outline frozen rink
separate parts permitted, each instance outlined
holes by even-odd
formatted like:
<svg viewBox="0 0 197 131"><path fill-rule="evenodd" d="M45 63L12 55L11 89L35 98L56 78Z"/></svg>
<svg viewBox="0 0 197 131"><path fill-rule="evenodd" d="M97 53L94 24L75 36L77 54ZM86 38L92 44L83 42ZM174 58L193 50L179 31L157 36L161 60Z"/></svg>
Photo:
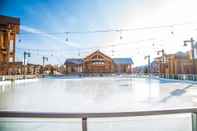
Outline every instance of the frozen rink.
<svg viewBox="0 0 197 131"><path fill-rule="evenodd" d="M197 85L194 83L175 81L141 78L136 78L124 77L118 76L120 77L114 77L72 78L47 78L13 84L0 84L0 110L24 111L45 112L118 112L142 110L151 110L175 108L197 107ZM157 116L143 117L121 118L93 119L88 119L88 125L89 131L107 131L111 130L116 131L128 130L140 131L144 130L149 131L191 131L191 119L190 114L181 114L179 115L173 115ZM36 120L27 122L17 120L11 121L1 120L0 125L0 130L13 131L33 131L54 130L58 131L67 130L71 130L76 131L81 129L81 120L56 120L44 122L40 120Z"/></svg>

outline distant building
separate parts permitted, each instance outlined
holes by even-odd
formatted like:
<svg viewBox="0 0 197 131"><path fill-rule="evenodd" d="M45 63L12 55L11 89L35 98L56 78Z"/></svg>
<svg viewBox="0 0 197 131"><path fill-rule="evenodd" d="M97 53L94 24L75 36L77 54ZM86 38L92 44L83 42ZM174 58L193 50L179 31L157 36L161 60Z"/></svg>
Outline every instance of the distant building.
<svg viewBox="0 0 197 131"><path fill-rule="evenodd" d="M153 70L158 73L165 74L193 74L192 69L192 61L190 56L189 53L178 52L174 54L167 54L163 57L165 58L159 57L155 58L154 65L155 65ZM157 69L158 71L155 70Z"/></svg>
<svg viewBox="0 0 197 131"><path fill-rule="evenodd" d="M1 16L0 14L0 75L15 74L17 74L20 69L21 71L22 63L23 62L15 62L15 52L16 36L19 32L20 21L19 18L5 16Z"/></svg>
<svg viewBox="0 0 197 131"><path fill-rule="evenodd" d="M138 74L142 74L147 73L147 68L149 68L145 65L141 65L141 66L134 67L133 69L133 73Z"/></svg>
<svg viewBox="0 0 197 131"><path fill-rule="evenodd" d="M83 59L78 59L80 58L76 59L70 58L72 59L66 59L65 63L64 64L66 69L66 73L72 73L70 72L75 73L83 72Z"/></svg>
<svg viewBox="0 0 197 131"><path fill-rule="evenodd" d="M131 73L132 72L132 68L133 62L131 58L113 58L114 72L121 73Z"/></svg>
<svg viewBox="0 0 197 131"><path fill-rule="evenodd" d="M132 68L133 62L131 58L114 58L114 59L106 55L98 50L89 55L83 59L66 59L65 63L64 64L66 69L66 73L103 73L130 73L132 72Z"/></svg>

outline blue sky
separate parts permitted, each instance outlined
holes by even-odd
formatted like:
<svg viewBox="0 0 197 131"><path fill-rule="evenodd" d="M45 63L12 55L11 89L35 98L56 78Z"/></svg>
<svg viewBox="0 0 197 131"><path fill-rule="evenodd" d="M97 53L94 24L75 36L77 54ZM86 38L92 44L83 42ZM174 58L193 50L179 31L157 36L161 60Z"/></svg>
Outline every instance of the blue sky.
<svg viewBox="0 0 197 131"><path fill-rule="evenodd" d="M155 58L155 53L153 48L166 48L166 51L170 53L176 52L177 49L184 51L188 49L184 49L180 46L183 39L188 38L194 34L183 34L186 32L190 32L194 30L193 26L182 29L184 27L177 27L155 30L117 33L118 32L83 34L70 34L67 36L62 32L73 31L85 31L110 29L133 28L173 24L176 23L193 22L197 20L194 13L196 10L191 7L196 4L195 0L190 0L190 2L184 0L180 2L176 0L173 1L167 0L90 0L13 0L1 0L0 13L1 15L16 16L20 18L21 22L21 34L17 37L22 41L17 43L17 60L22 60L23 51L28 50L32 53L32 57L28 61L32 63L42 63L42 56L48 56L49 59L48 63L58 64L62 64L67 57L84 57L89 53L97 49L99 49L105 53L112 57L132 57L136 65L146 64L143 56L150 54ZM174 37L170 35L171 30L177 32ZM158 43L157 47L152 47L153 43ZM113 45L111 44L118 46L108 48L108 45ZM121 34L123 37L123 40L118 39ZM125 44L125 46L120 46L124 43L128 43L129 42L132 44ZM168 47L173 41L174 46ZM186 11L182 11L184 6L186 7ZM65 41L66 37L68 37L69 41ZM188 10L186 5L189 4ZM138 41L144 41L139 43Z"/></svg>

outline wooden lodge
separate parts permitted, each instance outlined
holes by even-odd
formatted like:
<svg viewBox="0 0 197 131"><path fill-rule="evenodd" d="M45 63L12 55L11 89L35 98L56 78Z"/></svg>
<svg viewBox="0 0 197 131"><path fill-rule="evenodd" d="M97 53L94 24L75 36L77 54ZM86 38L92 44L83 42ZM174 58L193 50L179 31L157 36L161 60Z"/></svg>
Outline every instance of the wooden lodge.
<svg viewBox="0 0 197 131"><path fill-rule="evenodd" d="M89 55L83 59L66 59L65 63L64 64L66 69L66 73L132 73L132 66L133 62L131 58L112 58L108 56L101 52L102 51L97 50Z"/></svg>
<svg viewBox="0 0 197 131"><path fill-rule="evenodd" d="M15 62L15 52L16 36L19 32L20 21L19 18L5 16L1 16L0 14L0 75L16 74L20 71L22 66L22 62Z"/></svg>
<svg viewBox="0 0 197 131"><path fill-rule="evenodd" d="M193 74L192 69L192 59L190 57L189 53L178 52L174 54L166 54L164 58L160 57L155 58L155 60L152 64L151 69L152 67L152 73L170 74ZM196 69L196 66L195 67Z"/></svg>

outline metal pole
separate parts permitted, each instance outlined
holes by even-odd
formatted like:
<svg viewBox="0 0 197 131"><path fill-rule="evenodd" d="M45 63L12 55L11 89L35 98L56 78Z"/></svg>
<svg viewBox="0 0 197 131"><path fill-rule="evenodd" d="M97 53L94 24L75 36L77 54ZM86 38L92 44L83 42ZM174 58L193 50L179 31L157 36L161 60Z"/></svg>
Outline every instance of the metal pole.
<svg viewBox="0 0 197 131"><path fill-rule="evenodd" d="M191 42L192 54L192 61L193 69L193 73L196 74L195 63L194 49L195 48L194 45L194 40L195 39L191 38Z"/></svg>
<svg viewBox="0 0 197 131"><path fill-rule="evenodd" d="M194 38L193 40L192 36L190 40L185 40L184 42L184 46L187 46L187 43L191 43L191 47L192 57L192 74L196 74L196 69L195 64L196 66L195 62L195 58L194 49L195 49L194 42Z"/></svg>
<svg viewBox="0 0 197 131"><path fill-rule="evenodd" d="M150 66L150 54L148 57L148 73L150 76L151 71Z"/></svg>
<svg viewBox="0 0 197 131"><path fill-rule="evenodd" d="M25 65L26 63L25 64L26 56L26 52L24 52L24 62L23 71L23 75L27 74L26 73Z"/></svg>
<svg viewBox="0 0 197 131"><path fill-rule="evenodd" d="M192 114L191 118L192 116L192 131L197 131L197 113L192 113L191 116Z"/></svg>
<svg viewBox="0 0 197 131"><path fill-rule="evenodd" d="M164 49L162 49L162 72L164 75L164 79L165 77L165 68L164 55Z"/></svg>
<svg viewBox="0 0 197 131"><path fill-rule="evenodd" d="M164 49L162 49L162 61L164 64Z"/></svg>
<svg viewBox="0 0 197 131"><path fill-rule="evenodd" d="M43 56L42 58L43 60L43 68L45 64L45 60L48 61L48 57Z"/></svg>
<svg viewBox="0 0 197 131"><path fill-rule="evenodd" d="M26 56L26 52L24 52L24 66L25 64Z"/></svg>
<svg viewBox="0 0 197 131"><path fill-rule="evenodd" d="M45 61L45 57L43 55L43 66L44 68Z"/></svg>
<svg viewBox="0 0 197 131"><path fill-rule="evenodd" d="M87 117L82 117L82 131L87 131Z"/></svg>

